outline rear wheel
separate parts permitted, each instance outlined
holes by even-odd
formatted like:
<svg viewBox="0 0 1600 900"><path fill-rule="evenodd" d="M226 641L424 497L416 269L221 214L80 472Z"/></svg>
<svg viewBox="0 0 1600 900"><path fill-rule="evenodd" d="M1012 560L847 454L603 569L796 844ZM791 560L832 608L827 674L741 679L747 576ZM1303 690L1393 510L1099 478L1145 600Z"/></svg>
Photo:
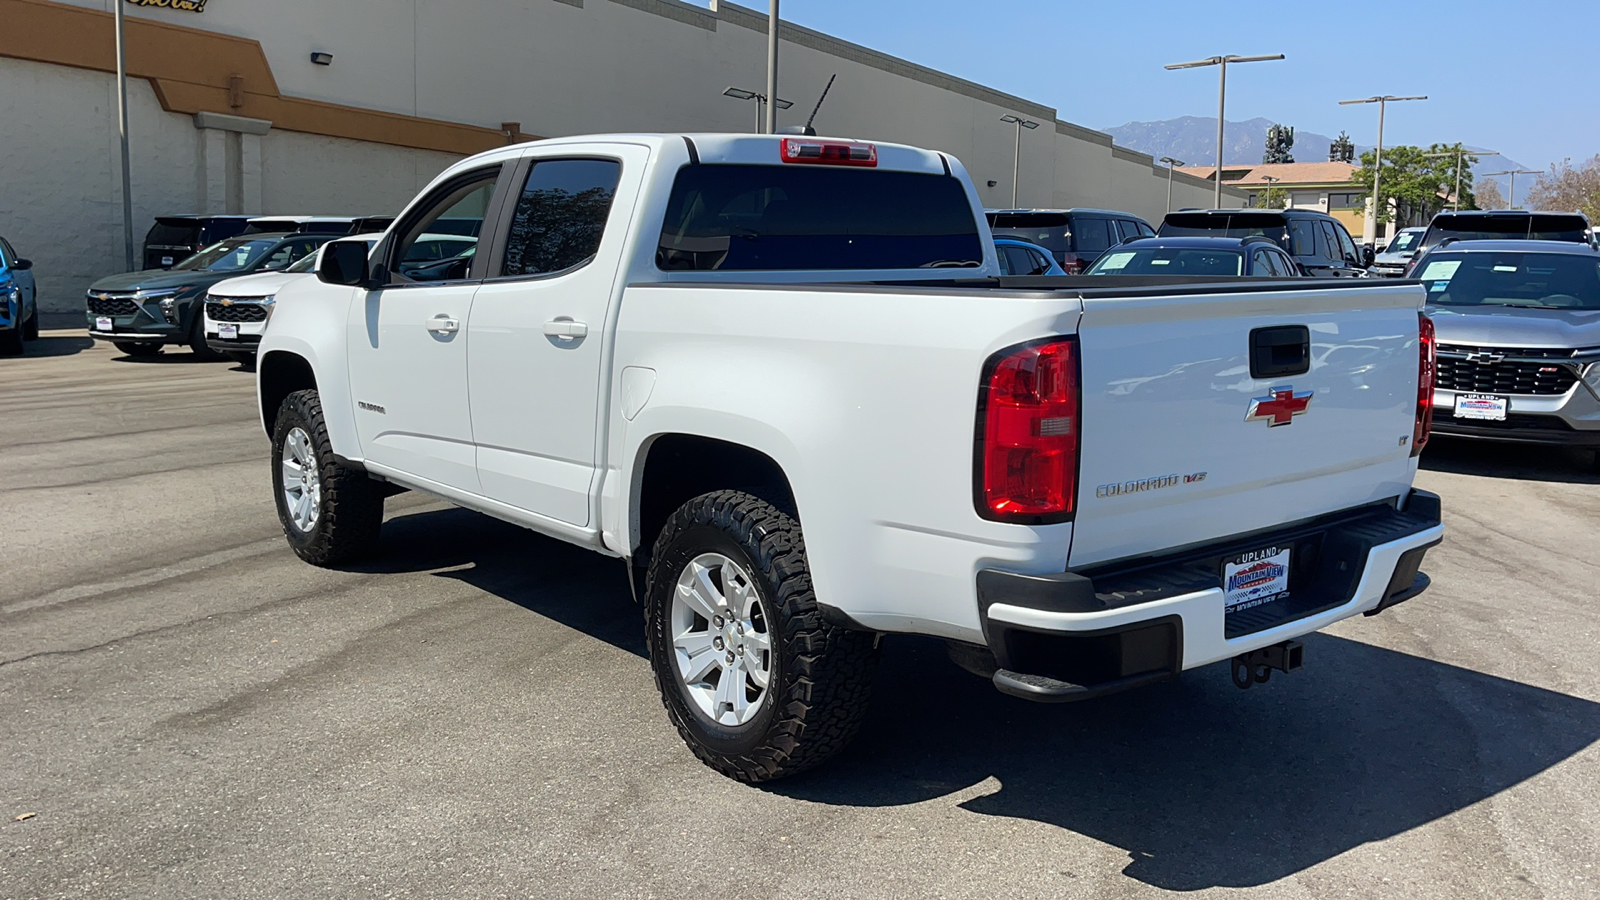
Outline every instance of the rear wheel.
<svg viewBox="0 0 1600 900"><path fill-rule="evenodd" d="M141 358L157 356L162 352L163 346L157 343L145 342L114 341L113 346L120 352L127 356Z"/></svg>
<svg viewBox="0 0 1600 900"><path fill-rule="evenodd" d="M823 621L813 591L799 522L774 506L742 491L722 491L696 497L673 514L655 545L646 585L647 641L658 688L671 720L693 753L711 768L742 782L762 782L794 774L826 761L843 748L855 734L866 711L878 656L874 634L845 630Z"/></svg>
<svg viewBox="0 0 1600 900"><path fill-rule="evenodd" d="M292 392L280 405L273 432L272 447L274 502L288 543L300 558L317 566L330 566L358 559L375 549L381 530L384 494L382 485L361 471L340 465L332 450L316 390Z"/></svg>

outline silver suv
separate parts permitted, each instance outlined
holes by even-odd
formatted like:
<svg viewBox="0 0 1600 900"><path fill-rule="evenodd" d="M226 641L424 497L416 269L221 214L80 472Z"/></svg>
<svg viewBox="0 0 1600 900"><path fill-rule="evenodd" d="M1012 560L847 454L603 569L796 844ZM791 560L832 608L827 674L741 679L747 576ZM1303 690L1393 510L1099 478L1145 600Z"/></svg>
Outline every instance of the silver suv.
<svg viewBox="0 0 1600 900"><path fill-rule="evenodd" d="M1434 432L1446 435L1600 448L1600 252L1583 242L1511 240L1446 242L1418 259L1414 272L1427 290L1427 310L1435 323L1438 359L1434 401Z"/></svg>

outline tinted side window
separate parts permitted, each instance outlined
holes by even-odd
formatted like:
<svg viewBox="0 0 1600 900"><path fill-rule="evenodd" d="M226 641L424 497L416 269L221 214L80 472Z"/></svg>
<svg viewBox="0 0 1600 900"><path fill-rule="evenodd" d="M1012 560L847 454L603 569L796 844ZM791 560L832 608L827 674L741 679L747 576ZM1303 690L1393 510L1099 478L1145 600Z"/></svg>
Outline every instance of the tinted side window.
<svg viewBox="0 0 1600 900"><path fill-rule="evenodd" d="M1043 274L1049 270L1052 261L1045 254L1030 249L1028 253L1033 262L1034 270L1034 274Z"/></svg>
<svg viewBox="0 0 1600 900"><path fill-rule="evenodd" d="M476 236L480 231L500 173L497 167L462 177L433 196L404 222L389 258L395 261L391 275L401 281L428 282L459 280L468 277L476 251ZM439 240L444 233L466 237L465 249L456 250L463 244ZM448 224L451 230L442 232L438 229Z"/></svg>
<svg viewBox="0 0 1600 900"><path fill-rule="evenodd" d="M614 160L560 159L537 161L530 170L512 214L501 274L505 276L534 275L561 271L585 264L598 250L620 176L621 163Z"/></svg>
<svg viewBox="0 0 1600 900"><path fill-rule="evenodd" d="M1354 265L1360 265L1363 256L1357 249L1351 237L1342 225L1335 223L1333 226L1343 255Z"/></svg>
<svg viewBox="0 0 1600 900"><path fill-rule="evenodd" d="M1275 274L1271 252L1264 250L1256 250L1252 255L1252 263L1250 275L1254 277L1269 277Z"/></svg>
<svg viewBox="0 0 1600 900"><path fill-rule="evenodd" d="M1136 221L1135 226L1138 232L1142 236L1154 236L1155 232L1150 226L1142 221Z"/></svg>
<svg viewBox="0 0 1600 900"><path fill-rule="evenodd" d="M1110 220L1095 217L1081 216L1075 217L1074 226L1075 245L1073 249L1078 252L1099 252L1109 248L1112 242L1110 230Z"/></svg>
<svg viewBox="0 0 1600 900"><path fill-rule="evenodd" d="M1294 255L1300 257L1313 257L1318 255L1315 223L1309 220L1298 219L1291 222L1291 250Z"/></svg>

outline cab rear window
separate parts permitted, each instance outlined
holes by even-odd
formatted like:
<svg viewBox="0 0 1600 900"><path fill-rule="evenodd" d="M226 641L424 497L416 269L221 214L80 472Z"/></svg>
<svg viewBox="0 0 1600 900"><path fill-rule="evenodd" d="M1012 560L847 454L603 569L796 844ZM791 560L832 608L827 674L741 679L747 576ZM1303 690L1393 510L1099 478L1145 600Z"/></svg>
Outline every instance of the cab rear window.
<svg viewBox="0 0 1600 900"><path fill-rule="evenodd" d="M700 164L683 167L676 176L658 246L657 267L667 271L883 270L937 267L975 267L982 264L983 250L973 209L961 182L952 176L847 168L721 164Z"/></svg>

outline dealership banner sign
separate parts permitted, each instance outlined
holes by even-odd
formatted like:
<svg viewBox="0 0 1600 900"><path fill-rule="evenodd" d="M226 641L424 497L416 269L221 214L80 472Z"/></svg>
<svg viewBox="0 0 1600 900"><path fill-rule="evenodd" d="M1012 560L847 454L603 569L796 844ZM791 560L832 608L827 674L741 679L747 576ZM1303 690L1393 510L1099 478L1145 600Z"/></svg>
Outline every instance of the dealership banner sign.
<svg viewBox="0 0 1600 900"><path fill-rule="evenodd" d="M163 8L200 13L204 11L206 4L209 0L126 0L127 3L138 6Z"/></svg>

